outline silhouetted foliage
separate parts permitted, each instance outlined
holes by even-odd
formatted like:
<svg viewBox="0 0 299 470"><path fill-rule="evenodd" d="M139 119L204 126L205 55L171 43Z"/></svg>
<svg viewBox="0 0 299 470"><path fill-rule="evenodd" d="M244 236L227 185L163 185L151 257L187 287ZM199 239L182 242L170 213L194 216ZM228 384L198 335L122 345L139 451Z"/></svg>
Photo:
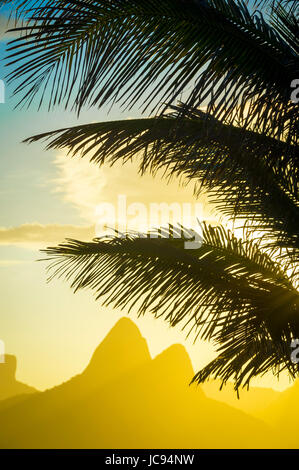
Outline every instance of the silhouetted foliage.
<svg viewBox="0 0 299 470"><path fill-rule="evenodd" d="M71 154L80 153L98 165L128 160L141 153L140 172L164 169L166 175L174 174L196 181L198 190L205 188L221 213L244 224L244 240L239 240L226 229L204 226L202 247L191 252L184 250L183 240L142 238L137 234L95 240L87 243L70 240L45 252L53 260L52 274L66 277L74 289L91 288L103 302L128 309L140 298L139 313L151 312L157 317L162 316L173 325L187 325L197 336L214 341L218 346L219 356L193 378L200 382L212 377L220 377L223 382L234 378L236 388L249 383L250 379L271 370L275 373L287 369L294 378L299 368L290 361L290 342L299 335L298 252L299 248L298 145L298 103L291 100L292 82L299 77L298 41L298 3L289 1L261 0L250 6L242 0L77 0L19 1L19 14L30 21L20 29L21 37L10 42L8 60L11 70L7 78L16 83L15 91L22 105L47 102L50 109L63 103L78 113L87 105L99 107L117 102L127 109L137 105L155 116L149 118L89 124L50 132L30 138L28 142L49 139L48 148L66 148Z"/></svg>

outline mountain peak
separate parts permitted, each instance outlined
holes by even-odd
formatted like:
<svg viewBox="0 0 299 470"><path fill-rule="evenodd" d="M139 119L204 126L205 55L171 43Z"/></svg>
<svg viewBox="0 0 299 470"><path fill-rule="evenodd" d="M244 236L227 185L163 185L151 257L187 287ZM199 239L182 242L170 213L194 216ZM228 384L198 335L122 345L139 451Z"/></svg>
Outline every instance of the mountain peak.
<svg viewBox="0 0 299 470"><path fill-rule="evenodd" d="M5 354L4 358L5 362L0 364L0 400L3 400L7 398L12 397L16 395L37 392L34 388L22 383L17 381L15 375L16 377L17 360L14 355Z"/></svg>
<svg viewBox="0 0 299 470"><path fill-rule="evenodd" d="M84 374L100 375L104 381L110 380L121 374L125 373L151 360L149 350L146 341L142 336L136 324L131 320L123 316L112 328L104 339L96 349Z"/></svg>
<svg viewBox="0 0 299 470"><path fill-rule="evenodd" d="M158 355L154 358L154 362L155 362L158 369L169 378L177 379L182 382L190 381L194 375L194 373L190 357L185 348L182 344L173 344Z"/></svg>
<svg viewBox="0 0 299 470"><path fill-rule="evenodd" d="M132 348L137 347L142 348L145 355L148 356L147 359L150 359L150 357L146 341L142 336L136 324L131 320L123 316L111 329L104 339L95 351L91 360L92 361L97 359L97 355L102 353L103 349L106 348L110 349L110 348L127 351L128 347Z"/></svg>
<svg viewBox="0 0 299 470"><path fill-rule="evenodd" d="M0 363L0 382L9 380L10 381L14 381L15 379L16 370L17 364L17 360L15 356L7 354L5 354L4 359L4 363Z"/></svg>
<svg viewBox="0 0 299 470"><path fill-rule="evenodd" d="M121 317L115 324L110 331L106 338L110 335L115 334L119 334L123 335L124 333L137 336L142 337L139 329L135 323L130 319L126 317Z"/></svg>

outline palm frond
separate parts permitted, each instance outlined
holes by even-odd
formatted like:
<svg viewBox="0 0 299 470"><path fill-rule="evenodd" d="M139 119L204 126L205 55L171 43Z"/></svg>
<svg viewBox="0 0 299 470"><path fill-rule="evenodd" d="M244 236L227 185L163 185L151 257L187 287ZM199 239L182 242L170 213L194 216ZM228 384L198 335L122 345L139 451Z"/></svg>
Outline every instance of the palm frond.
<svg viewBox="0 0 299 470"><path fill-rule="evenodd" d="M299 7L296 5L297 1L295 0L253 0L253 8L270 10L270 12L278 6L280 5L282 6L290 12L293 13L293 11L297 9ZM251 0L247 0L247 4L248 4L252 1Z"/></svg>
<svg viewBox="0 0 299 470"><path fill-rule="evenodd" d="M298 39L299 31L295 2L270 0L257 0L252 3L241 0L151 0L144 2L133 0L19 0L19 14L30 22L17 29L23 35L9 44L8 65L13 68L7 79L16 83L15 93L20 96L20 102L29 105L36 99L49 103L49 108L62 103L80 112L83 106L100 106L117 101L124 107L130 108L138 103L144 111L172 108L173 113L150 119L91 124L35 136L28 141L50 138L49 148L67 148L71 153L81 152L97 164L129 159L141 152L141 171L165 169L169 175L178 174L197 181L208 190L222 212L230 217L252 221L252 227L265 232L268 248L280 247L291 264L298 260L299 238L298 157L298 104L291 101L291 82L299 77ZM272 370L277 373L286 368L294 378L299 368L290 361L290 342L299 335L298 305L299 295L286 263L281 268L253 239L238 240L228 231L203 225L203 244L192 252L184 249L185 237L173 229L171 238L137 234L98 239L90 243L72 240L44 251L52 262L50 266L51 277L63 277L70 281L74 290L90 288L104 304L129 309L136 307L140 315L149 311L158 317L162 316L173 326L178 324L204 339L212 340L218 347L218 357L195 376L194 380L201 382L211 377L220 377L223 383L234 378L236 388L248 384L252 378ZM185 104L178 106L173 105L183 93ZM206 114L198 109L206 105Z"/></svg>
<svg viewBox="0 0 299 470"><path fill-rule="evenodd" d="M47 148L67 148L71 154L79 153L83 156L90 156L90 161L101 166L105 162L112 164L120 159L124 161L141 156L140 172L148 170L154 173L161 168L169 175L175 174L198 182L198 194L202 188L206 188L211 199L222 213L230 218L251 219L253 229L264 233L270 244L294 250L293 257L298 256L299 242L299 197L298 192L299 170L299 155L298 146L292 146L260 134L224 124L198 110L189 110L189 115L182 120L177 121L178 108L173 108L174 112L163 117L88 124L39 135L26 140L32 142L50 138Z"/></svg>
<svg viewBox="0 0 299 470"><path fill-rule="evenodd" d="M162 101L172 103L185 91L188 106L197 107L203 104L208 104L208 111L217 117L230 122L238 118L245 125L251 125L273 135L288 137L290 127L294 126L296 107L290 103L290 84L298 75L299 66L298 59L291 46L283 40L275 28L275 21L271 27L259 12L251 13L243 0L211 0L186 2L182 0L149 0L145 2L134 0L56 0L48 1L33 9L31 19L36 22L35 27L22 28L28 34L10 43L9 65L15 68L8 76L9 81L17 81L16 93L22 95L21 101L29 105L38 95L41 103L46 99L46 91L50 107L63 102L74 105L79 112L84 105L100 106L118 101L125 106L132 108L138 101L145 110L151 105L155 110ZM248 107L251 111L249 120L247 111Z"/></svg>
<svg viewBox="0 0 299 470"><path fill-rule="evenodd" d="M271 22L272 24L280 35L290 46L297 55L297 57L299 52L298 35L299 30L298 21L298 15L299 7L297 3L297 10L296 12L292 10L290 11L286 10L281 4L275 5L275 14L271 18Z"/></svg>
<svg viewBox="0 0 299 470"><path fill-rule="evenodd" d="M218 374L224 382L229 378L235 380L236 387L249 383L250 379L259 374L277 368L288 368L295 376L297 369L286 353L282 354L281 350L287 351L293 337L298 337L299 331L298 309L299 295L289 279L286 272L267 255L260 250L257 244L249 240L242 241L221 227L214 228L203 224L202 245L193 251L184 249L185 237L178 228L172 228L172 236L167 238L162 230L160 237L152 238L152 234L127 234L123 237L105 237L96 239L91 243L72 240L45 250L49 262L50 279L56 277L68 280L75 292L81 289L92 289L103 305L129 310L136 308L140 316L150 311L155 317L162 317L173 326L179 324L197 337L214 341L221 351L219 357L193 380L204 380L214 373ZM245 375L244 370L249 370L249 377ZM271 348L266 347L271 341ZM239 369L235 367L237 360Z"/></svg>

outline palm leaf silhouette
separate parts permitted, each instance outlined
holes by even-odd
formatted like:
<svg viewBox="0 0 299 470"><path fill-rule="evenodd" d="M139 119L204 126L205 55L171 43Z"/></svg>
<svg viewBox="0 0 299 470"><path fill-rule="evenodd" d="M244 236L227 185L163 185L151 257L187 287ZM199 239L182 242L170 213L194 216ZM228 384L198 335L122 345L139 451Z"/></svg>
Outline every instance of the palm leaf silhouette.
<svg viewBox="0 0 299 470"><path fill-rule="evenodd" d="M67 278L75 292L86 287L93 290L97 299L101 299L104 306L111 305L129 311L138 304L139 315L149 311L157 317L164 317L173 327L179 324L201 338L212 340L218 345L219 356L195 376L194 380L203 381L210 377L220 377L224 382L234 377L236 387L248 384L251 378L272 370L276 373L286 369L294 376L298 367L290 362L290 343L299 333L298 303L299 295L285 272L253 242L238 240L233 234L221 227L216 228L203 224L203 242L199 249L184 250L184 238L178 228L173 227L172 236L165 236L165 232L160 233L158 238L152 238L153 234L127 233L125 237L102 237L89 243L70 240L58 246L44 250L51 263L49 267L50 277Z"/></svg>
<svg viewBox="0 0 299 470"><path fill-rule="evenodd" d="M7 80L14 82L20 105L48 102L49 109L62 103L79 114L84 107L111 105L117 102L125 109L138 105L144 111L155 114L145 119L88 124L49 132L30 138L29 142L48 139L48 148L67 148L70 154L80 153L98 165L134 158L136 154L141 155L140 172L164 169L167 176L178 175L208 190L212 200L216 200L219 211L244 225L244 240L239 240L224 228L203 226L203 245L194 251L184 250L184 238L128 234L86 242L71 240L45 251L51 261L51 278L57 276L67 278L74 289L91 288L104 303L130 310L137 298L139 315L149 311L166 319L173 326L179 324L203 338L215 341L219 356L193 378L200 382L212 377L220 377L223 383L233 378L236 387L249 384L251 379L272 370L275 374L286 369L293 378L298 372L298 366L290 361L290 342L298 336L298 229L299 225L298 190L298 104L291 100L291 85L299 76L298 41L298 4L289 1L257 0L252 4L241 0L87 0L19 0L17 12L30 23L19 28L22 37L10 42L7 61L10 68Z"/></svg>
<svg viewBox="0 0 299 470"><path fill-rule="evenodd" d="M176 174L199 182L198 194L202 188L208 189L210 197L220 211L229 217L247 220L251 220L252 230L264 231L264 239L268 238L268 246L289 248L287 256L292 256L295 260L298 255L299 243L298 229L299 221L298 177L298 148L261 134L241 128L226 125L198 110L192 108L184 119L177 119L180 112L180 107L174 107L174 112L162 117L88 124L31 137L27 142L34 142L43 139L51 139L47 148L67 148L71 154L79 154L90 157L91 162L101 165L105 162L112 164L121 159L125 162L138 154L142 154L140 172L148 170L154 173L161 168L166 168L168 175Z"/></svg>
<svg viewBox="0 0 299 470"><path fill-rule="evenodd" d="M14 92L22 95L21 102L28 105L39 95L40 105L45 98L46 89L50 88L49 107L65 102L65 106L72 105L79 112L84 105L100 106L117 101L130 109L137 101L145 109L155 110L162 102L172 103L185 92L187 106L196 107L207 103L209 112L230 122L238 119L245 125L255 127L277 137L285 135L291 140L296 118L296 108L290 104L290 83L297 78L299 69L298 57L291 41L287 42L279 33L281 29L282 5L276 22L277 8L272 11L272 26L257 12L251 13L244 1L226 0L185 1L181 0L150 0L143 2L132 0L59 0L49 2L36 2L31 14L34 25L20 28L26 34L11 43L8 66L14 64L14 70L8 76L9 81L21 81ZM285 14L285 28L289 21L293 27L293 18ZM185 91L192 84L191 91Z"/></svg>

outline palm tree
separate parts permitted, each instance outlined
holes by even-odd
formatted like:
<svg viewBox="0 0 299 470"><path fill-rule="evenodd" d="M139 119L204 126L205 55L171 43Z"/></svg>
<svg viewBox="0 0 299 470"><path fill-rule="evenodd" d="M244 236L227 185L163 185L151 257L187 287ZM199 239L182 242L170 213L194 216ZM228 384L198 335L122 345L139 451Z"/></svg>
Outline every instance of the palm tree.
<svg viewBox="0 0 299 470"><path fill-rule="evenodd" d="M166 175L176 174L197 182L198 191L205 188L221 213L243 224L245 236L241 239L222 227L203 225L202 246L194 250L184 250L184 239L162 236L155 238L129 233L124 237L98 238L89 243L71 240L45 250L52 275L67 278L74 290L90 288L103 303L130 310L137 303L139 315L150 312L156 317L162 317L173 326L179 324L197 337L213 341L218 347L218 356L193 377L196 382L219 377L223 383L233 378L236 389L249 384L252 378L271 371L277 375L284 369L294 378L299 367L291 361L291 341L299 336L298 254L299 247L298 146L298 103L291 99L292 87L299 75L298 44L298 7L294 1L261 0L247 4L244 0L103 0L20 0L18 11L27 21L19 30L22 36L9 44L8 66L13 67L7 78L16 83L15 93L20 96L20 104L28 105L37 100L40 107L46 99L50 109L62 103L79 113L87 105L99 107L117 102L127 109L139 104L149 118L97 123L62 129L31 137L28 142L48 139L47 148L67 148L70 154L80 153L98 165L134 158L137 152L142 154L140 173L164 169Z"/></svg>

